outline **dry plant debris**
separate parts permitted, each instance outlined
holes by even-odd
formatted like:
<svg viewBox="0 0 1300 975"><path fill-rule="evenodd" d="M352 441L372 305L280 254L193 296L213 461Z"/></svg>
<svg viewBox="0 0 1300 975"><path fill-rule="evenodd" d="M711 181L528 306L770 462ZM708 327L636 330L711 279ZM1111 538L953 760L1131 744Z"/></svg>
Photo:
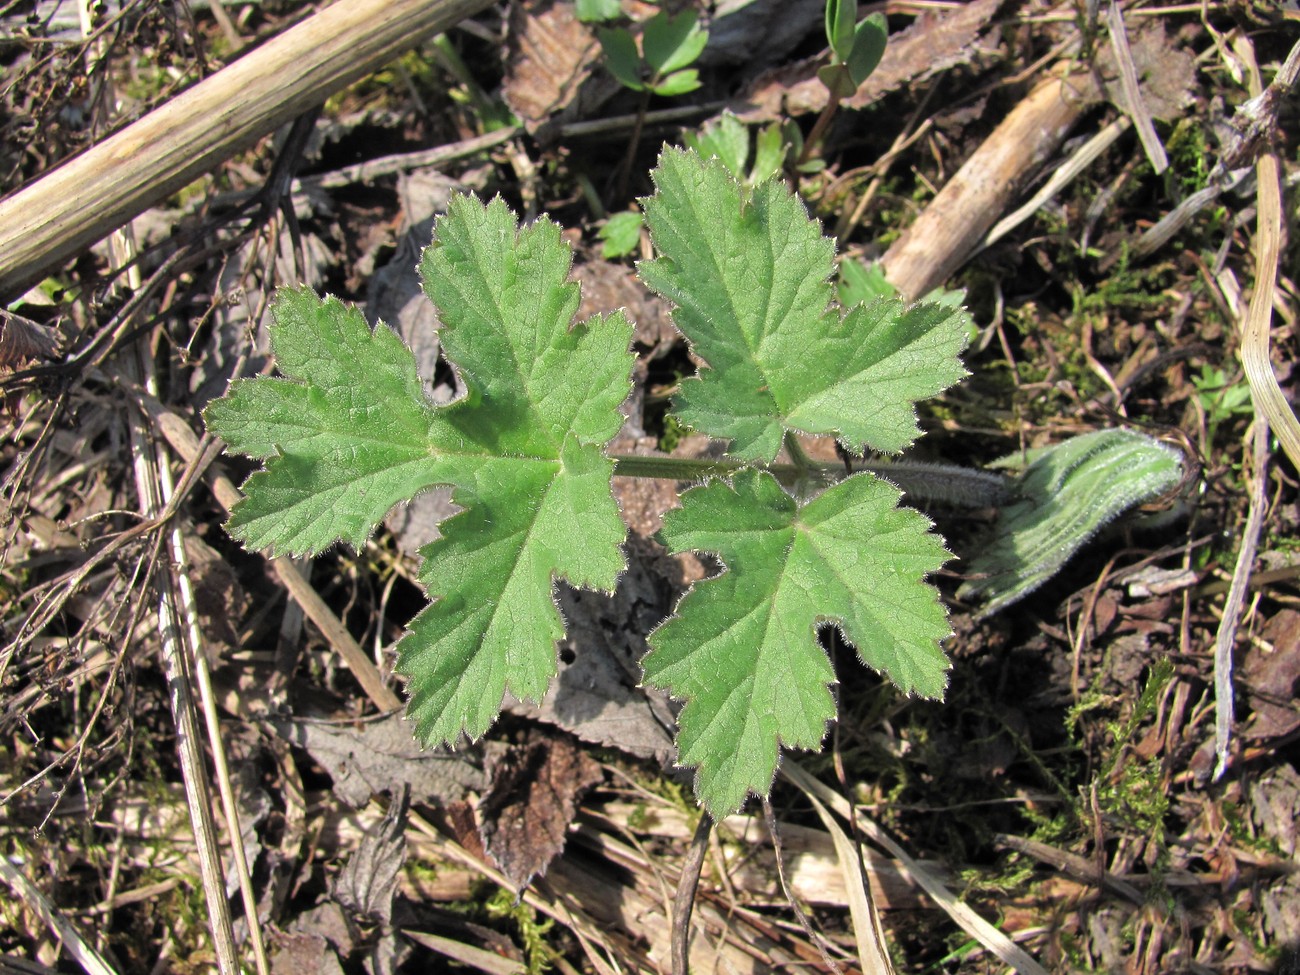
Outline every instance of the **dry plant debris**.
<svg viewBox="0 0 1300 975"><path fill-rule="evenodd" d="M600 259L597 230L607 214L627 210L660 148L728 105L741 119L808 128L825 98L819 4L693 3L711 30L698 93L649 104L626 197L614 185L640 105L611 81L573 3L520 1L484 10L328 100L302 153L269 136L226 157L137 220L139 282L128 290L107 245L46 265L39 286L0 294L3 639L0 653L0 970L212 971L217 962L161 659L160 594L192 584L197 604L184 646L212 671L212 712L225 746L271 972L415 971L444 963L491 972L668 972L673 894L699 815L671 764L672 705L640 686L644 632L716 564L667 554L653 539L671 491L620 483L630 569L610 598L564 589L560 676L539 710L515 706L475 752L418 753L397 718L390 649L420 605L413 553L447 512L445 497L418 498L360 551L334 550L308 563L266 562L235 547L219 528L245 470L202 439L196 413L234 377L266 369L263 315L277 287L311 282L343 294L394 325L428 366L434 400L458 394L430 321L407 309L415 256L453 184L552 215L577 245L585 315L626 308L638 359L621 442L628 452L698 454L704 441L665 419L669 392L696 369L657 298L634 285L629 263ZM836 117L811 171L784 174L852 259L881 257L901 288L963 288L976 325L966 380L922 416L928 457L981 465L1120 424L1157 436L1194 462L1175 495L1102 533L1063 572L1010 611L985 617L956 596L999 511L931 509L959 557L938 580L952 611L953 682L942 706L906 700L851 666L830 636L842 713L827 758L804 763L829 794L782 786L774 797L785 876L816 938L795 922L758 809L719 823L703 866L688 954L694 971L859 970L862 906L812 794L849 841L865 840L866 874L895 971L976 974L1008 964L1062 971L1293 973L1300 964L1300 774L1300 494L1293 462L1261 430L1239 355L1248 315L1284 399L1296 400L1295 242L1280 235L1270 258L1268 177L1294 209L1296 102L1287 96L1296 13L1285 4L1109 5L983 0L963 5L885 3L892 36L881 68ZM301 2L162 5L116 0L98 6L89 41L61 4L32 3L0 9L0 193L11 194L312 13ZM1050 84L1060 124L1009 144L1003 127ZM157 512L137 490L137 465L159 450L176 490ZM1215 641L1229 617L1218 668L1236 717L1215 755ZM247 918L234 900L229 942L251 968ZM1236 571L1247 524L1258 526L1254 556ZM121 96L111 112L92 94L108 79ZM219 811L215 833L226 870L232 841ZM987 231L1033 197L1035 206L990 238ZM621 11L637 23L657 8L628 1ZM996 180L966 180L996 153ZM150 437L146 450L131 447L131 423ZM173 530L191 569L179 573Z"/></svg>

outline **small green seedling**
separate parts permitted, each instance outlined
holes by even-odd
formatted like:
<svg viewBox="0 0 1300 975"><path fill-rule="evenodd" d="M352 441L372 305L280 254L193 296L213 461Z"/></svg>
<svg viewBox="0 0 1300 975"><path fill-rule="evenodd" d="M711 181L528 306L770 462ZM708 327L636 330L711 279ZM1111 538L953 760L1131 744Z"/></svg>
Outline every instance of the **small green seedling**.
<svg viewBox="0 0 1300 975"><path fill-rule="evenodd" d="M1198 375L1192 376L1192 382L1198 393L1197 398L1207 422L1207 439L1210 444L1214 443L1219 429L1223 424L1242 417L1249 416L1254 412L1248 383L1240 375L1234 383L1220 367L1203 365Z"/></svg>
<svg viewBox="0 0 1300 975"><path fill-rule="evenodd" d="M833 97L840 99L852 97L877 67L884 54L888 34L886 21L882 14L874 13L855 24L857 4L851 0L827 0L825 15L825 28L827 40L831 50L831 62L818 71L818 76Z"/></svg>
<svg viewBox="0 0 1300 975"><path fill-rule="evenodd" d="M613 260L633 254L639 247L643 223L642 216L639 211L627 210L610 215L600 230L598 235L603 244L601 253L604 260Z"/></svg>
<svg viewBox="0 0 1300 975"><path fill-rule="evenodd" d="M759 131L754 148L752 166L750 165L751 137L749 128L731 112L725 110L722 115L704 125L698 133L687 133L682 137L685 144L705 159L716 157L737 180L747 185L755 185L780 174L788 152L788 148L780 123L772 123Z"/></svg>
<svg viewBox="0 0 1300 975"><path fill-rule="evenodd" d="M634 91L651 93L669 97L688 93L700 87L698 70L688 67L698 59L708 41L708 32L699 27L697 14L691 9L674 17L662 11L645 22L642 29L640 51L631 32L625 28L603 28L598 31L598 38L604 53L608 69L621 84Z"/></svg>
<svg viewBox="0 0 1300 975"><path fill-rule="evenodd" d="M642 96L626 154L618 171L616 197L620 199L626 195L630 175L651 95L672 96L685 94L700 88L698 69L688 67L700 57L708 41L708 31L700 28L696 11L688 10L674 17L662 11L645 22L642 28L640 51L631 32L624 28L601 28L598 33L608 69L621 84Z"/></svg>
<svg viewBox="0 0 1300 975"><path fill-rule="evenodd" d="M624 568L626 530L610 485L615 474L698 482L664 518L660 539L673 553L713 552L725 567L719 576L697 583L649 638L644 680L683 701L677 741L681 763L696 768L695 795L716 818L769 791L782 748L817 748L835 714L832 666L818 639L822 627L837 626L864 664L884 674L905 693L941 698L949 665L941 645L950 632L945 609L927 578L950 557L926 516L900 503L901 489L873 472L809 460L799 436L834 436L848 451L900 452L920 435L914 405L960 380L969 319L958 307L882 297L844 309L833 300L834 245L781 180L742 186L719 160L668 147L652 175L656 192L641 202L657 258L639 264L640 279L674 305L673 320L704 367L681 384L671 406L677 421L726 444L718 458L609 457L608 446L624 422L619 407L630 391L632 328L620 312L574 322L580 298L559 227L545 218L522 228L502 201L453 197L419 266L424 289L439 311L441 344L468 391L462 399L441 407L426 399L413 355L385 324L371 328L359 311L301 288L279 292L269 333L281 376L239 380L204 412L207 426L235 452L261 460L227 526L249 548L310 555L341 541L360 548L390 508L436 485L450 485L460 512L441 524L441 537L423 549L420 579L432 599L396 647L416 733L430 747L483 736L508 695L538 702L555 674L564 624L554 601L555 581L610 592Z"/></svg>
<svg viewBox="0 0 1300 975"><path fill-rule="evenodd" d="M798 154L797 163L801 169L807 169L812 152L825 133L842 100L853 96L880 63L886 47L888 32L884 16L878 13L872 14L855 24L857 5L851 0L827 0L825 11L825 31L830 53L830 62L818 70L818 76L829 92L828 100Z"/></svg>

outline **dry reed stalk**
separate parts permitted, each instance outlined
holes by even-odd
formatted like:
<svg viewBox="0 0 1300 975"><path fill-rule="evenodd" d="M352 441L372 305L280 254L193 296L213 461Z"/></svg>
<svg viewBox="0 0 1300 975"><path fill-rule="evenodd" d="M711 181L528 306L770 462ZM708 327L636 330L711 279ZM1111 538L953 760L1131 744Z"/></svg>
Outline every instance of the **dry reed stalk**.
<svg viewBox="0 0 1300 975"><path fill-rule="evenodd" d="M1060 72L1034 88L1012 111L940 191L912 225L886 253L881 262L892 285L908 300L920 298L944 282L966 261L1017 194L1029 176L1058 151L1069 131L1101 96L1090 76Z"/></svg>
<svg viewBox="0 0 1300 975"><path fill-rule="evenodd" d="M432 35L489 6L488 0L338 0L27 186L0 201L0 294L16 293L67 258L99 240L233 154Z"/></svg>

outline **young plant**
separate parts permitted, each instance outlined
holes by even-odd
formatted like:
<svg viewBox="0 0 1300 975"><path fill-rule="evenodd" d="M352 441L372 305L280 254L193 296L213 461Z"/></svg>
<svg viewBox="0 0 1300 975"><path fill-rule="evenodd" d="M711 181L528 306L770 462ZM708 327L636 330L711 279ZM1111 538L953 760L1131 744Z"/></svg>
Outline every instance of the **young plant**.
<svg viewBox="0 0 1300 975"><path fill-rule="evenodd" d="M545 219L521 229L502 202L454 198L419 266L425 290L441 313L441 342L469 392L447 407L427 402L410 352L384 324L371 329L359 311L301 289L280 292L270 333L281 377L240 380L205 412L206 424L236 452L263 460L228 523L232 534L253 549L314 554L341 540L359 548L389 508L434 485L449 484L461 509L424 550L420 577L432 599L397 646L417 735L431 747L483 735L507 694L539 701L554 673L563 624L552 597L556 579L608 592L624 566L624 529L610 485L614 473L702 481L665 518L661 538L673 552L714 552L726 567L721 575L697 584L651 637L644 678L686 702L680 716L680 761L696 768L696 795L719 818L770 788L781 747L815 748L834 714L832 669L817 635L823 625L838 626L865 664L884 673L905 692L940 698L949 666L940 644L949 632L945 610L925 578L949 557L925 516L899 505L900 490L874 475L807 459L797 434L833 435L851 450L901 451L919 435L912 405L960 379L966 316L951 308L883 299L843 311L832 302L833 246L797 199L777 180L745 188L718 162L666 148L653 175L656 193L641 202L659 258L639 265L643 281L675 304L674 320L705 367L682 384L673 406L682 423L728 442L728 456L715 460L606 456L629 386L631 329L620 313L573 323L579 291L568 279L570 255L557 226Z"/></svg>
<svg viewBox="0 0 1300 975"><path fill-rule="evenodd" d="M643 225L642 216L639 211L625 210L610 215L600 230L598 236L602 243L601 257L606 260L612 260L627 256L635 252L640 244L641 232Z"/></svg>
<svg viewBox="0 0 1300 975"><path fill-rule="evenodd" d="M830 62L818 70L818 76L828 91L828 100L798 154L797 164L802 167L808 163L812 152L820 141L843 99L852 97L877 67L884 54L888 34L886 21L882 14L874 13L855 24L857 4L848 0L826 0L825 17L825 31L830 53Z"/></svg>
<svg viewBox="0 0 1300 975"><path fill-rule="evenodd" d="M1191 381L1197 392L1197 399L1206 419L1207 432L1206 443L1213 444L1221 425L1253 414L1253 408L1249 385L1242 376L1233 382L1221 368L1206 364L1201 367L1199 374L1193 376Z"/></svg>
<svg viewBox="0 0 1300 975"><path fill-rule="evenodd" d="M825 28L827 40L831 50L831 62L818 71L818 77L836 100L852 97L876 68L883 56L887 39L887 25L883 14L872 14L855 24L857 5L849 0L827 0L825 12Z"/></svg>
<svg viewBox="0 0 1300 975"><path fill-rule="evenodd" d="M616 197L620 199L626 195L628 182L651 94L669 97L688 93L700 87L698 70L688 67L700 57L708 41L708 31L699 27L696 11L688 10L673 17L663 10L645 22L642 28L640 51L631 32L624 28L602 28L597 32L608 70L622 85L641 94L641 100L627 152L618 174Z"/></svg>
<svg viewBox="0 0 1300 975"><path fill-rule="evenodd" d="M674 17L662 10L643 24L640 51L631 32L625 28L601 28L598 35L608 69L621 84L633 91L669 97L688 93L700 87L698 70L688 67L697 60L707 43L708 31L700 29L696 12L689 9Z"/></svg>
<svg viewBox="0 0 1300 975"><path fill-rule="evenodd" d="M788 149L780 123L773 122L759 131L750 165L751 141L749 128L731 112L725 110L720 117L704 125L698 133L685 133L683 142L705 159L716 156L736 179L749 186L760 183L779 174L784 164Z"/></svg>

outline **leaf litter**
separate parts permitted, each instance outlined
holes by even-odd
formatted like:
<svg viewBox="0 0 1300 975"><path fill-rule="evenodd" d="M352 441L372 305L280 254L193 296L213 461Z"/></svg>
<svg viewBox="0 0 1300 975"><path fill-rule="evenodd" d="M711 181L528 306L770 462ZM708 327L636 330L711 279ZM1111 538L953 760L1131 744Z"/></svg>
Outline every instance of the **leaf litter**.
<svg viewBox="0 0 1300 975"><path fill-rule="evenodd" d="M1083 262L1068 241L1089 220L1109 245L1175 206L1215 142L1198 147L1196 117L1211 118L1211 98L1235 98L1229 70L1200 72L1193 114L1175 109L1162 133L1176 186L1151 181L1136 144L1122 141L1020 231L976 260L969 299L989 344L967 363L973 374L938 413L921 417L937 449L981 462L1115 422L1099 401L1191 438L1206 463L1205 494L1185 516L1151 532L1128 522L1096 538L1067 571L1006 615L975 623L956 605L952 702L941 709L899 703L866 676L851 677L830 641L841 683L834 690L852 709L838 732L850 782L912 851L927 851L961 874L971 900L1061 969L1284 971L1299 932L1294 915L1294 691L1287 545L1298 531L1287 473L1274 474L1269 569L1238 642L1242 749L1223 784L1199 775L1207 681L1205 633L1212 632L1222 563L1240 515L1241 416L1221 416L1192 382L1203 366L1220 367L1232 383L1231 284L1210 288L1195 257L1232 242L1214 280L1249 286L1251 227L1233 228L1209 212L1173 247L1112 274ZM139 798L133 758L155 752L158 786L174 784L147 625L129 648L121 633L148 602L135 566L147 566L147 550L127 547L81 578L35 640L11 624L4 656L5 754L13 770L4 795L63 753L96 695L105 695L122 723L96 725L67 761L3 805L8 855L77 881L62 889L68 913L85 903L114 905L104 932L123 971L152 969L162 941L124 938L117 923L168 929L179 900L114 900L175 873L148 848L173 842L162 815L180 809L174 788L154 791L155 815L122 832L120 888L93 879L116 832L85 837L83 821L124 827ZM52 410L61 386L20 366L21 403L6 451L8 619L20 623L114 533L126 530L134 503L121 476L127 464L113 430L130 392L74 374L67 406ZM620 810L617 824L596 829L579 816L581 844L552 863L546 878L576 898L584 883L612 898L655 889L655 867L673 869L682 844L657 833L653 820L684 816L656 769L620 758L582 808ZM321 555L313 580L357 632L387 647L414 608L414 586L383 567L384 546L368 546L366 571L347 553ZM188 525L228 561L253 603L232 602L220 670L258 674L282 612L256 562L229 548L199 485L186 501ZM326 820L315 858L295 866L296 896L282 902L277 921L286 931L321 903L360 835L343 827L331 767L295 745L291 753ZM1030 64L1029 49L1010 51L1010 24L1041 54L1047 37L1033 5L1003 4L953 47L960 69L983 81L1005 80ZM954 127L905 156L917 177L881 187L876 232L888 232L969 149L977 130ZM632 967L649 957L631 944L665 944L664 933L588 899L567 924ZM331 664L311 626L290 700L321 702L343 719L361 711L351 678ZM429 911L428 889L472 901L468 874L414 839L395 899ZM185 333L221 295L216 277L200 272L199 281L177 279L176 332L157 347L183 380L191 376L175 348L205 354L204 336ZM1229 52L1236 23L1209 10L1221 49L1196 19L1171 18L1156 51L1176 66L1213 49ZM936 962L936 914L885 913L885 925L911 967ZM1150 358L1115 394L1101 385L1079 345L1080 300L1105 295L1092 317L1089 355L1116 376L1144 331ZM58 942L28 918L6 914L3 952L53 960ZM659 568L631 601L644 614L700 568L679 569L646 549ZM1097 891L1093 873L1070 873L1049 851L1072 854L1141 891L1144 909ZM695 368L669 334L637 379L646 396L662 368L689 376ZM62 297L65 334L89 338L113 312ZM951 69L915 58L893 77L946 97ZM585 227L574 186L557 179L542 198L564 227ZM1125 570L1143 561L1190 581L1164 592L1126 586ZM1167 657L1175 666L1136 728L1125 724L1154 668ZM584 865L616 848L607 836L635 838L643 866L620 849L625 875ZM980 837L994 829L1035 839L1037 854L1000 853ZM838 166L872 162L870 137L843 131ZM1276 62L1286 52L1272 23L1253 23L1262 60ZM575 143L571 174L614 155L597 142ZM958 557L975 555L959 522L934 509ZM324 940L328 955L357 962L374 944ZM31 304L14 309L48 330L56 313ZM493 935L524 945L526 922L512 919ZM1168 71L1158 68L1139 83L1149 106ZM93 284L98 268L83 261L63 284ZM625 612L617 601L594 615L600 631ZM395 214L397 194L387 185L349 192L377 194ZM165 394L184 412L192 405L182 381ZM752 928L736 911L709 933ZM882 89L886 107L908 110L896 84ZM947 962L955 970L981 970L977 952ZM572 727L587 705L556 712L559 727ZM656 416L640 412L641 433L659 436ZM746 861L745 841L725 841L725 854ZM264 784L274 798L288 781L269 771ZM400 763L390 777L419 779L417 765ZM509 186L511 171L497 168L487 186ZM600 967L570 942L569 960ZM710 890L729 897L721 878L705 873ZM798 939L781 934L767 962ZM335 263L325 274L342 280L356 272ZM256 178L247 166L228 169L231 179ZM978 777L957 774L968 763L987 770ZM979 106L995 123L997 98ZM735 897L755 896L733 876ZM1250 203L1231 197L1229 218ZM561 155L540 157L563 173ZM1277 341L1293 344L1285 319ZM95 796L93 813L75 794ZM258 829L275 830L275 812Z"/></svg>

